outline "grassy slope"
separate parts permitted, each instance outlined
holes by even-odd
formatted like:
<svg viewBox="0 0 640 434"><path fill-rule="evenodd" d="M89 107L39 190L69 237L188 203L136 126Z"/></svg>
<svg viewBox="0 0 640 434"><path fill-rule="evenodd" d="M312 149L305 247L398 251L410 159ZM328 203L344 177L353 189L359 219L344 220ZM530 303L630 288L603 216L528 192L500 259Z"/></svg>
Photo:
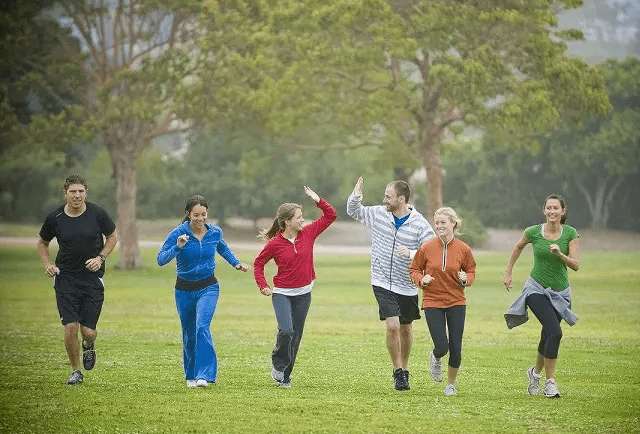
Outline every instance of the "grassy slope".
<svg viewBox="0 0 640 434"><path fill-rule="evenodd" d="M156 250L142 250L148 269L130 272L108 269L107 296L99 326L98 362L94 370L85 374L85 384L73 388L62 384L71 371L64 351L53 291L32 247L0 246L0 432L70 433L75 432L239 432L326 432L375 433L422 432L639 432L640 397L639 252L582 253L580 272L571 274L574 290L574 310L581 319L576 327L565 326L556 378L564 398L555 400L525 395L525 371L533 362L540 327L535 319L514 330L507 330L501 315L518 293L506 293L500 283L507 254L478 254L478 281L467 291L469 303L457 397L444 397L443 385L431 382L427 366L430 341L424 319L415 323L410 392L398 393L392 387L391 368L384 343L384 332L368 282L368 256L316 256L317 283L291 390L277 389L269 377L270 355L276 330L270 300L259 295L250 274L243 275L219 263L222 291L212 329L220 360L219 383L206 389L187 389L182 378L180 329L173 298L174 263L162 268L153 265ZM530 254L521 258L514 273L519 284L531 268ZM240 252L241 259L249 263L256 252Z"/></svg>

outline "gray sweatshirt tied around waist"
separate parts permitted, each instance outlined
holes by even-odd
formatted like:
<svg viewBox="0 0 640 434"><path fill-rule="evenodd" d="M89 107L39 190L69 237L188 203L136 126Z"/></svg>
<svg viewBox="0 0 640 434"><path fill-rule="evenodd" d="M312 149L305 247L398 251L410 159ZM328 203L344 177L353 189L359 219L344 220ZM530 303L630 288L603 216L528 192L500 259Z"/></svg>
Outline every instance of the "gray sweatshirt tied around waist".
<svg viewBox="0 0 640 434"><path fill-rule="evenodd" d="M541 294L547 296L554 308L567 323L571 326L575 325L579 319L571 310L571 285L562 291L556 291L550 288L546 288L529 276L524 285L521 295L515 300L504 314L505 320L508 328L511 329L520 325L528 321L528 315L526 303L527 297L532 294Z"/></svg>

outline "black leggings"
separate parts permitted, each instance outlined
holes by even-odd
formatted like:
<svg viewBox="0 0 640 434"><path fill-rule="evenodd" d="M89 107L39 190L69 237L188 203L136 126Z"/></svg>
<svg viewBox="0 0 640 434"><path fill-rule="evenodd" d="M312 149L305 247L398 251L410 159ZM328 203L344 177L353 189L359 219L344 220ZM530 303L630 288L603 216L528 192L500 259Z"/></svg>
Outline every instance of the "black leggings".
<svg viewBox="0 0 640 434"><path fill-rule="evenodd" d="M440 358L450 352L448 365L456 369L460 367L461 361L461 353L462 341L466 312L466 305L461 305L448 308L425 308L424 310L427 323L434 345L433 353L435 357ZM445 328L448 328L449 334L448 340Z"/></svg>
<svg viewBox="0 0 640 434"><path fill-rule="evenodd" d="M542 325L541 337L538 348L538 353L549 359L557 359L562 332L560 325L561 317L553 307L549 299L544 294L532 294L527 297L526 302L527 305Z"/></svg>

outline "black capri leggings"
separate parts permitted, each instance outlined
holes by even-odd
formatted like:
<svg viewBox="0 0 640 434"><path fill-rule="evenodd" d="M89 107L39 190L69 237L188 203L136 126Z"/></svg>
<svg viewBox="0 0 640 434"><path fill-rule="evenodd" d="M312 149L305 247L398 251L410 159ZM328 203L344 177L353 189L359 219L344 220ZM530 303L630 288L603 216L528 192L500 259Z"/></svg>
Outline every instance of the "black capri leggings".
<svg viewBox="0 0 640 434"><path fill-rule="evenodd" d="M435 357L440 358L450 352L448 365L453 368L459 368L461 363L461 353L462 341L466 312L466 305L461 305L448 308L425 308L424 311L427 323L434 345L433 353ZM449 338L448 339L445 327L449 329Z"/></svg>
<svg viewBox="0 0 640 434"><path fill-rule="evenodd" d="M549 359L557 359L562 332L560 325L561 317L553 307L549 299L544 294L531 294L526 298L526 303L542 325L541 338L538 347L538 353Z"/></svg>

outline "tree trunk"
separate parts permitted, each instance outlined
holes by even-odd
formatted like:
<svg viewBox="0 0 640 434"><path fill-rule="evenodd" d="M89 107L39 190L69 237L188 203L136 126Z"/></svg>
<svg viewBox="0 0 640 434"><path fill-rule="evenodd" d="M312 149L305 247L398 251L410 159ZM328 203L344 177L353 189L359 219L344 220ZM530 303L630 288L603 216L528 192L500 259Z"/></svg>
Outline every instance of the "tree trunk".
<svg viewBox="0 0 640 434"><path fill-rule="evenodd" d="M611 177L601 177L597 178L596 186L593 192L582 182L576 181L577 186L584 196L587 202L591 216L591 228L606 228L608 223L609 213L609 208L614 196L625 177L621 176L614 180L613 185L607 188Z"/></svg>
<svg viewBox="0 0 640 434"><path fill-rule="evenodd" d="M440 155L439 143L435 140L430 140L430 143L422 149L422 154L424 166L426 170L426 180L427 208L425 217L432 223L434 212L443 205L442 192L444 177L444 172Z"/></svg>
<svg viewBox="0 0 640 434"><path fill-rule="evenodd" d="M138 268L142 265L138 242L137 213L137 157L134 146L126 145L112 144L108 147L116 180L116 192L115 197L117 208L117 227L119 239L120 256L118 266L123 269L133 269Z"/></svg>

